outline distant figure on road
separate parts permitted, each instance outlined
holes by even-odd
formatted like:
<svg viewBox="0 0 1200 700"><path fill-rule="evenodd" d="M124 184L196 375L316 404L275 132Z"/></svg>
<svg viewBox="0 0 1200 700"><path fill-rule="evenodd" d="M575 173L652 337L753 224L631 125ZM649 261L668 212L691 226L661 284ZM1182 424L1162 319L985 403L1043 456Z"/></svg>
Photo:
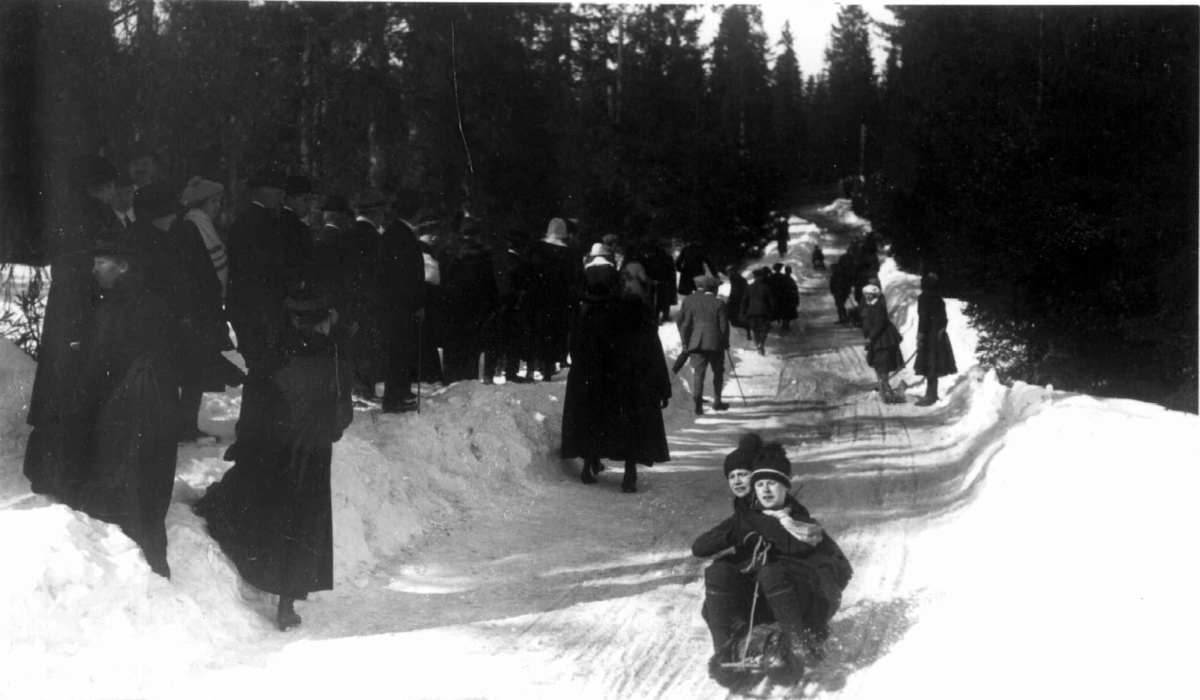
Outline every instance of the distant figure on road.
<svg viewBox="0 0 1200 700"><path fill-rule="evenodd" d="M749 284L738 270L737 265L731 264L726 267L725 271L730 283L730 291L726 305L730 325L736 327L745 329L748 341L751 337L751 333L748 325L741 312L742 302Z"/></svg>
<svg viewBox="0 0 1200 700"><path fill-rule="evenodd" d="M850 324L851 320L846 308L846 303L850 296L853 284L852 276L847 259L843 256L833 265L829 282L829 288L834 300L838 318L837 323L844 326Z"/></svg>
<svg viewBox="0 0 1200 700"><path fill-rule="evenodd" d="M740 314L751 330L756 347L760 355L765 355L765 344L768 333L773 312L773 301L770 287L766 281L770 273L768 268L761 267L753 271L754 281L749 285L742 299Z"/></svg>
<svg viewBox="0 0 1200 700"><path fill-rule="evenodd" d="M914 372L925 377L927 384L926 396L916 402L916 406L928 406L938 402L938 378L958 372L951 344L946 332L947 318L944 300L940 292L939 278L936 273L929 272L921 280L921 293L917 301L918 323L917 350Z"/></svg>
<svg viewBox="0 0 1200 700"><path fill-rule="evenodd" d="M713 410L722 411L728 409L729 405L721 400L723 382L725 353L729 347L729 323L724 301L716 296L720 280L706 275L696 276L693 281L697 289L685 299L681 307L678 325L683 350L687 352L694 371L692 386L695 414L702 415L703 389L707 369L710 364L713 369Z"/></svg>
<svg viewBox="0 0 1200 700"><path fill-rule="evenodd" d="M826 270L825 257L822 249L818 243L813 248L811 259L814 270Z"/></svg>

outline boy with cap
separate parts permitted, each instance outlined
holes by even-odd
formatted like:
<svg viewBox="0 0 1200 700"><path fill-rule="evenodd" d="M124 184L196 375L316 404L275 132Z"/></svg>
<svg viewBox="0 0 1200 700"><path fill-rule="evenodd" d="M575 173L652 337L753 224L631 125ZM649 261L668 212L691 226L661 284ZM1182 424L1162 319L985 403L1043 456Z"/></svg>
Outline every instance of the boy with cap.
<svg viewBox="0 0 1200 700"><path fill-rule="evenodd" d="M781 628L783 643L777 657L769 660L768 673L776 683L789 684L800 680L807 659L819 661L823 655L822 646L828 635L828 624L839 607L842 592L853 574L846 556L790 492L792 467L780 443L767 443L755 456L751 478L757 503L750 509L740 511L693 542L693 555L700 557L712 556L730 547L750 562L745 571L754 573L756 583ZM729 684L735 677L721 665L732 661L739 630L746 625L753 602L753 588L748 588L740 570L713 564L705 572L707 620L716 650L709 664L710 675L721 684Z"/></svg>

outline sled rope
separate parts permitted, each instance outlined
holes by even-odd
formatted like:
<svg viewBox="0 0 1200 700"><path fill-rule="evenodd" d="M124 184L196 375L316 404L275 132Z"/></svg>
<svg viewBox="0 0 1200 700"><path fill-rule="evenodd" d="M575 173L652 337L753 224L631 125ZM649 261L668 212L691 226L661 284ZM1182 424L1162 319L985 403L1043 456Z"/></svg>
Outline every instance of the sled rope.
<svg viewBox="0 0 1200 700"><path fill-rule="evenodd" d="M756 583L753 595L748 628L737 663L739 668L746 669L746 658L752 638L757 604L761 583L756 576ZM771 548L771 544L760 537L756 544L755 549L746 567L742 569L742 573L749 573L757 570L767 563L767 555Z"/></svg>

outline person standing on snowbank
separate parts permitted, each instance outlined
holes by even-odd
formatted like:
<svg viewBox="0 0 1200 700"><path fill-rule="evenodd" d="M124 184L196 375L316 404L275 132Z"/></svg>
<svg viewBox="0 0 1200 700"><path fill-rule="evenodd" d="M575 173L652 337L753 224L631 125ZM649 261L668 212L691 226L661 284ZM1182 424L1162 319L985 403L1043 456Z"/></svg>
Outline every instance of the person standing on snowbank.
<svg viewBox="0 0 1200 700"><path fill-rule="evenodd" d="M72 399L75 414L83 417L87 446L77 508L99 520L119 525L141 548L152 571L169 579L165 519L172 495L177 458L178 398L174 363L179 337L173 330L179 325L168 302L148 292L143 280L146 252L128 231L118 239L100 242L95 247L93 274L101 294L89 334L80 347L83 358L81 380Z"/></svg>
<svg viewBox="0 0 1200 700"><path fill-rule="evenodd" d="M880 398L886 401L895 401L897 397L889 382L889 376L904 366L904 359L900 348L901 336L890 320L880 288L874 284L868 284L863 289L864 303L862 331L865 339L866 361L876 372Z"/></svg>
<svg viewBox="0 0 1200 700"><path fill-rule="evenodd" d="M956 363L949 338L946 333L947 321L945 302L940 292L939 278L936 273L926 273L921 282L921 292L917 301L918 323L917 350L914 372L926 378L927 386L926 395L916 402L916 406L928 406L938 402L938 378L957 373Z"/></svg>
<svg viewBox="0 0 1200 700"><path fill-rule="evenodd" d="M694 541L692 551L696 557L709 557L732 547L746 555L755 579L783 633L783 648L768 663L768 673L777 684L796 683L802 676L806 662L821 660L830 622L840 606L842 595L854 572L840 548L801 504L789 494L793 469L780 443L767 443L756 455L751 480L758 505L738 512ZM734 652L741 630L747 627L754 589L748 591L739 569L714 565L705 570L706 604L715 653L710 660L710 674L720 683L729 685L734 677L721 664L735 661Z"/></svg>
<svg viewBox="0 0 1200 700"><path fill-rule="evenodd" d="M193 508L197 515L206 519L209 532L235 564L242 578L255 587L279 596L276 624L280 632L302 623L293 602L306 599L308 593L333 588L333 542L331 478L332 446L354 419L351 401L351 365L339 350L342 340L330 299L299 294L284 301L289 323L278 337L283 364L272 376L273 400L266 408L262 435L238 453L236 462Z"/></svg>

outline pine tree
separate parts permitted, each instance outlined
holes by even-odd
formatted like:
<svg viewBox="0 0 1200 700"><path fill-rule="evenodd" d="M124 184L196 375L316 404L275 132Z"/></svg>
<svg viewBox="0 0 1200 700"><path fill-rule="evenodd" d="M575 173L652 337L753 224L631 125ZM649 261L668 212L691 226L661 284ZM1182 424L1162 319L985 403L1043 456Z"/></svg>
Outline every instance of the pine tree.
<svg viewBox="0 0 1200 700"><path fill-rule="evenodd" d="M839 11L837 24L833 29L829 46L826 50L830 104L831 133L835 145L833 166L840 177L859 174L860 166L860 140L863 126L870 127L876 103L874 69L870 43L869 20L860 5L844 5Z"/></svg>
<svg viewBox="0 0 1200 700"><path fill-rule="evenodd" d="M776 156L775 172L781 196L785 196L800 178L802 159L808 156L805 140L806 128L803 78L795 50L789 21L783 27L779 44L783 48L774 65L772 86L774 131L776 141L773 150Z"/></svg>

